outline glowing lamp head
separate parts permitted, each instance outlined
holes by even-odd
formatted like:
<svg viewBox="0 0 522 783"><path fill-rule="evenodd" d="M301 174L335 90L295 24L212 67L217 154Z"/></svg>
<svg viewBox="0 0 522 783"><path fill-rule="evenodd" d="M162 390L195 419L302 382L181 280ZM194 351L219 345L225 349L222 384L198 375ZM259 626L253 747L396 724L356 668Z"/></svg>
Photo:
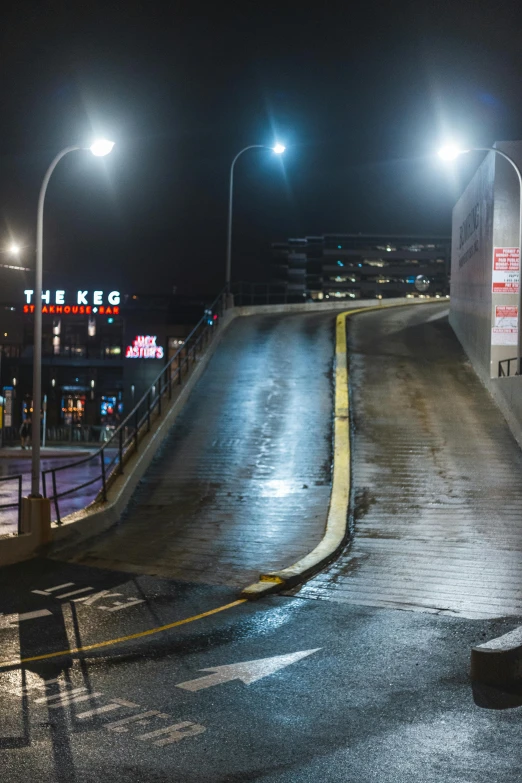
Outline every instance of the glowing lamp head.
<svg viewBox="0 0 522 783"><path fill-rule="evenodd" d="M114 142L104 139L98 139L89 148L92 154L96 156L104 156L110 153L114 146Z"/></svg>
<svg viewBox="0 0 522 783"><path fill-rule="evenodd" d="M443 160L449 161L456 159L460 155L468 151L464 149L461 149L458 145L451 144L445 146L441 148L438 152L439 157Z"/></svg>
<svg viewBox="0 0 522 783"><path fill-rule="evenodd" d="M275 154L282 154L285 150L286 149L284 145L278 143L272 148Z"/></svg>
<svg viewBox="0 0 522 783"><path fill-rule="evenodd" d="M8 251L9 253L16 256L20 254L21 248L18 244L14 243L13 243L9 246Z"/></svg>

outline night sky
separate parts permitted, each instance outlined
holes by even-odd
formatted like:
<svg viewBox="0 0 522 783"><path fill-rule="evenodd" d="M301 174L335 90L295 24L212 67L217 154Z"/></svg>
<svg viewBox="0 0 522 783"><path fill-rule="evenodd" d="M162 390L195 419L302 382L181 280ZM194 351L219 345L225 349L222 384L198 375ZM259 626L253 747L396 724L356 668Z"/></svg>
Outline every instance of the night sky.
<svg viewBox="0 0 522 783"><path fill-rule="evenodd" d="M236 167L233 279L266 280L270 276L270 242L290 237L329 232L450 233L451 208L481 157L470 155L449 167L432 155L450 137L477 146L522 136L520 13L516 3L454 0L347 3L253 3L141 2L20 0L3 4L0 32L1 103L0 118L0 249L13 238L25 244L21 263L31 266L34 254L35 214L40 181L52 157L66 144L87 144L99 134L118 142L111 156L96 160L88 152L74 153L61 162L52 179L46 203L44 281L49 287L97 286L132 291L218 292L224 279L228 168L233 155L246 144L283 142L288 148L282 159L265 150L246 152Z"/></svg>

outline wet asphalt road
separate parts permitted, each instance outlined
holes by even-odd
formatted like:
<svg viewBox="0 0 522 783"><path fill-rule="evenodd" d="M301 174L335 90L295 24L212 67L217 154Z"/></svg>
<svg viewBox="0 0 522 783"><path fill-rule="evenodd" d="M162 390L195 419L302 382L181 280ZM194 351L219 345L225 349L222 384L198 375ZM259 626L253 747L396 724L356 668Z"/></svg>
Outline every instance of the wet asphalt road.
<svg viewBox="0 0 522 783"><path fill-rule="evenodd" d="M522 697L471 688L467 677L469 650L474 643L512 629L512 620L472 620L275 596L256 604L246 603L171 630L89 653L0 669L0 758L3 780L13 783L25 782L164 781L190 783L233 783L251 780L279 783L323 780L338 783L404 783L451 783L519 780L522 757L520 722ZM0 630L3 656L27 655L134 633L229 603L236 596L227 588L196 585L38 560L1 571L2 608L8 611L36 611L46 607L52 614ZM210 675L206 669L312 650L306 656L248 685L237 679L190 691L176 686ZM105 597L89 605L32 593L33 589L43 590L72 581L71 590L87 586L123 594L118 599ZM99 607L138 596L144 602L111 614Z"/></svg>
<svg viewBox="0 0 522 783"><path fill-rule="evenodd" d="M332 377L335 313L240 317L232 323L164 443L139 486L120 525L86 547L70 550L63 556L87 564L215 584L232 584L240 588L256 580L261 572L285 567L311 551L320 540L325 528L330 492L332 448Z"/></svg>
<svg viewBox="0 0 522 783"><path fill-rule="evenodd" d="M238 590L232 585L168 579L53 560L39 559L0 570L0 613L40 613L31 619L0 618L0 770L7 783L26 781L92 783L102 780L196 783L241 783L247 781L312 783L319 780L340 783L501 783L520 780L522 695L472 687L468 679L470 646L505 633L520 623L520 618L478 619L286 596L238 604L218 613L156 633L96 649L13 666L12 661L141 633L236 602ZM255 670L245 662L300 653L304 656L270 673L256 664L256 673L266 675L248 684L237 678ZM230 681L222 667L245 663ZM206 687L200 689L197 680L206 677Z"/></svg>

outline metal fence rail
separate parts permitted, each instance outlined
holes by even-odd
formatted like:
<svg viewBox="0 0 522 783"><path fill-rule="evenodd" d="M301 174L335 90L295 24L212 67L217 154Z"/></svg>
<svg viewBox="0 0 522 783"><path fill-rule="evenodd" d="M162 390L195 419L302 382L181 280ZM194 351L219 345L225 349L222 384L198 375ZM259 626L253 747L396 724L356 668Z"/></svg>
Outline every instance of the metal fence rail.
<svg viewBox="0 0 522 783"><path fill-rule="evenodd" d="M216 327L225 309L226 299L223 291L210 306L183 344L171 358L142 397L105 443L93 454L69 464L42 471L43 495L53 502L56 514L56 522L61 525L60 499L100 482L101 486L96 499L106 501L107 491L117 476L123 474L124 465L132 454L136 453L143 438L151 429L152 423L163 415L165 406L172 398L174 389L182 385L187 378L191 370L212 340L216 331ZM78 483L73 483L65 489L58 491L57 474L67 478L67 471L72 471L88 463L99 466L98 471L89 480Z"/></svg>
<svg viewBox="0 0 522 783"><path fill-rule="evenodd" d="M21 532L21 521L22 499L22 474L17 474L12 476L0 477L0 482L17 481L18 483L18 490L17 501L13 503L0 504L0 509L17 508L18 514L18 521L17 532L19 536Z"/></svg>
<svg viewBox="0 0 522 783"><path fill-rule="evenodd" d="M518 375L517 368L517 363L518 357L514 357L508 359L500 360L498 366L498 377L508 377L514 375Z"/></svg>
<svg viewBox="0 0 522 783"><path fill-rule="evenodd" d="M294 292L285 285L281 285L262 283L239 282L232 284L231 291L234 297L234 304L237 306L260 305L267 305L301 303L306 300L306 294L301 291Z"/></svg>

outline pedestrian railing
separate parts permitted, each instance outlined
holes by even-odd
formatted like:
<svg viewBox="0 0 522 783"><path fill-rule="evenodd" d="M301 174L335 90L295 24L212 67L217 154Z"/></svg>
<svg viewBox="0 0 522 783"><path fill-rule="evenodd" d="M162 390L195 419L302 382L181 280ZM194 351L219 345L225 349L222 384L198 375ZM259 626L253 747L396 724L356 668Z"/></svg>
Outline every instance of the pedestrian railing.
<svg viewBox="0 0 522 783"><path fill-rule="evenodd" d="M518 375L517 368L517 363L518 357L500 360L498 366L498 377L506 377Z"/></svg>
<svg viewBox="0 0 522 783"><path fill-rule="evenodd" d="M234 297L234 304L237 306L268 305L300 303L306 300L306 292L300 291L294 292L285 285L280 285L260 283L240 282L232 284L231 291Z"/></svg>
<svg viewBox="0 0 522 783"><path fill-rule="evenodd" d="M223 291L210 306L182 345L170 359L149 388L131 411L99 449L85 458L67 464L42 471L43 495L53 502L57 523L61 524L60 500L67 496L78 494L81 490L98 485L95 500L106 501L108 490L118 475L123 474L125 465L129 458L138 451L141 441L151 430L153 423L163 415L176 390L186 381L192 369L213 339L219 320L226 307L226 297ZM86 475L81 466L89 466L89 479L77 482L78 473Z"/></svg>
<svg viewBox="0 0 522 783"><path fill-rule="evenodd" d="M8 482L12 482L16 481L18 483L17 492L17 498L16 502L12 502L0 504L0 509L16 508L18 517L17 530L19 536L21 532L22 496L22 475L20 474L15 475L0 477L0 483Z"/></svg>

